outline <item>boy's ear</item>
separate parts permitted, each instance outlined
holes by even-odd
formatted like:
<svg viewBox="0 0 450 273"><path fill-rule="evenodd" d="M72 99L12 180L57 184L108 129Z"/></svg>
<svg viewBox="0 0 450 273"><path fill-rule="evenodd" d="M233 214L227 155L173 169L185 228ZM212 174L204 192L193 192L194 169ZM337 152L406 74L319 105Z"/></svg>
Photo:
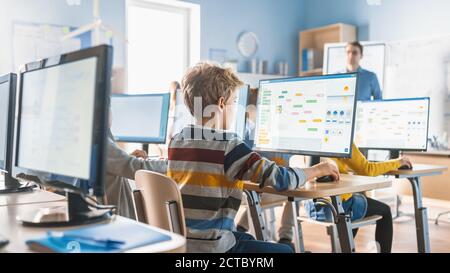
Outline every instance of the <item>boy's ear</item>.
<svg viewBox="0 0 450 273"><path fill-rule="evenodd" d="M220 97L218 101L218 104L219 108L223 110L225 107L225 99L224 97Z"/></svg>

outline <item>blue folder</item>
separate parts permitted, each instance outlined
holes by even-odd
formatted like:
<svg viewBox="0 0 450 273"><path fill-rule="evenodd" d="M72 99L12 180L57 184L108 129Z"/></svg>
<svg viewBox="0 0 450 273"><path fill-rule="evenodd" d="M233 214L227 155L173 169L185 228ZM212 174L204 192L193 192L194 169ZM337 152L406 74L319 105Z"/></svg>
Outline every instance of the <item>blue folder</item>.
<svg viewBox="0 0 450 273"><path fill-rule="evenodd" d="M49 232L45 237L26 241L26 244L33 250L40 252L77 253L89 253L120 252L157 243L171 240L170 236L154 230L147 226L127 219L116 218L113 222L106 224L102 224L79 229L66 231L62 233L56 232Z"/></svg>

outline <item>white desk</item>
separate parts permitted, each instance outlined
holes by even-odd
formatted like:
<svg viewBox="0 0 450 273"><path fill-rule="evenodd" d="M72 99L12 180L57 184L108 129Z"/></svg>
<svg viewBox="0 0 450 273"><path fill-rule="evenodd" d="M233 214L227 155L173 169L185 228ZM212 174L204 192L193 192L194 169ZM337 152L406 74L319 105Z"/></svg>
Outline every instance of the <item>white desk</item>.
<svg viewBox="0 0 450 273"><path fill-rule="evenodd" d="M25 243L26 240L38 238L45 235L47 228L24 227L16 219L17 215L31 212L39 208L67 206L65 202L51 202L49 203L44 203L15 206L6 206L0 207L0 233L11 241L9 244L3 248L0 249L0 253L21 253L32 252ZM186 239L182 236L154 227L148 225L144 225L148 228L168 235L172 238L169 241L158 243L128 251L126 252L150 253L173 252L185 252ZM53 228L50 230L62 231L81 227L62 228ZM128 221L133 221L116 215L115 217Z"/></svg>
<svg viewBox="0 0 450 273"><path fill-rule="evenodd" d="M38 189L28 192L17 193L5 194L0 194L0 207L21 205L34 204L63 201L66 199L65 196Z"/></svg>

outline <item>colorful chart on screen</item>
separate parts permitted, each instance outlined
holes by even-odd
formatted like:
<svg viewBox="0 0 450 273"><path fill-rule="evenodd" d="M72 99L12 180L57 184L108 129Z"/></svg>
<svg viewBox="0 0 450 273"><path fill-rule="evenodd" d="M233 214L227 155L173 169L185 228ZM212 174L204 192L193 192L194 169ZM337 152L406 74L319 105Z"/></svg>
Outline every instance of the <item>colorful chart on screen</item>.
<svg viewBox="0 0 450 273"><path fill-rule="evenodd" d="M357 79L356 74L340 74L301 78L292 78L261 81L258 102L257 119L255 139L255 149L265 151L274 151L308 155L347 157L351 156L351 147L354 124L356 83Z"/></svg>

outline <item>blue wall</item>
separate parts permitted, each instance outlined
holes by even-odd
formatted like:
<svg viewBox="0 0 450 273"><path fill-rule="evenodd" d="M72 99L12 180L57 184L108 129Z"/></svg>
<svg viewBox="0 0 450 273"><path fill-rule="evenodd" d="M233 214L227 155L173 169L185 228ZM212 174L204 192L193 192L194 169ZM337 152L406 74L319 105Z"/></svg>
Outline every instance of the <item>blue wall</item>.
<svg viewBox="0 0 450 273"><path fill-rule="evenodd" d="M382 0L380 6L369 6L366 0L305 0L305 27L308 28L339 22L349 23L358 26L359 40L380 40L391 41L430 36L450 33L450 1L446 0Z"/></svg>
<svg viewBox="0 0 450 273"><path fill-rule="evenodd" d="M260 47L255 58L269 60L269 72L273 72L275 62L280 61L289 61L290 74L296 74L298 63L298 32L303 28L303 0L185 0L189 2L200 4L202 20L201 27L201 59L209 59L209 49L226 49L228 59L234 59L239 61L239 70L248 70L247 60L239 54L236 44L237 37L243 31L254 31L260 38ZM83 0L81 6L68 6L65 0L0 0L0 32L3 37L12 37L11 29L14 21L63 25L79 26L91 22L91 0ZM102 0L101 5L101 14L103 21L121 32L125 33L125 0ZM0 72L9 71L12 66L12 43L7 42L5 47L0 51ZM119 41L114 41L115 65L124 65L125 48L123 43Z"/></svg>
<svg viewBox="0 0 450 273"><path fill-rule="evenodd" d="M0 74L10 73L13 68L13 44L12 39L13 35L12 31L14 22L37 23L56 25L72 26L77 27L92 22L92 0L83 0L81 6L68 6L65 0L0 0L0 36L2 40L2 47L0 51ZM125 4L124 0L106 0L101 1L101 15L104 22L123 33L125 32ZM119 41L114 41L115 61L115 65L122 65L124 61L124 44Z"/></svg>
<svg viewBox="0 0 450 273"><path fill-rule="evenodd" d="M274 68L274 64L278 61L289 61L290 74L296 74L298 65L298 36L303 26L303 6L304 0L185 0L189 2L200 4L201 8L201 57L205 59L209 58L209 50L212 48L227 50L227 59L239 59L239 70L248 70L247 59L241 56L237 49L236 42L239 34L243 31L253 31L258 35L260 42L260 47L257 53L254 57L260 59L269 60L269 72L273 72Z"/></svg>
<svg viewBox="0 0 450 273"><path fill-rule="evenodd" d="M254 58L269 60L269 71L273 72L275 62L284 60L289 62L290 74L296 74L298 63L298 32L304 29L339 22L351 23L357 26L360 40L397 40L450 32L450 0L382 0L381 6L368 6L366 0L184 0L188 2L200 4L202 20L201 27L201 57L207 60L211 48L223 49L227 50L227 59L238 59L240 70L248 70L247 60L239 54L236 44L237 37L243 31L254 31L260 38L260 48ZM0 0L0 37L11 37L12 22L19 21L79 26L91 22L91 0L83 0L80 7L68 7L65 0ZM125 0L103 0L101 4L101 15L105 22L121 32L125 33ZM12 66L12 42L7 38L0 52L0 73L6 73ZM125 48L123 42L115 41L115 65L124 65Z"/></svg>

